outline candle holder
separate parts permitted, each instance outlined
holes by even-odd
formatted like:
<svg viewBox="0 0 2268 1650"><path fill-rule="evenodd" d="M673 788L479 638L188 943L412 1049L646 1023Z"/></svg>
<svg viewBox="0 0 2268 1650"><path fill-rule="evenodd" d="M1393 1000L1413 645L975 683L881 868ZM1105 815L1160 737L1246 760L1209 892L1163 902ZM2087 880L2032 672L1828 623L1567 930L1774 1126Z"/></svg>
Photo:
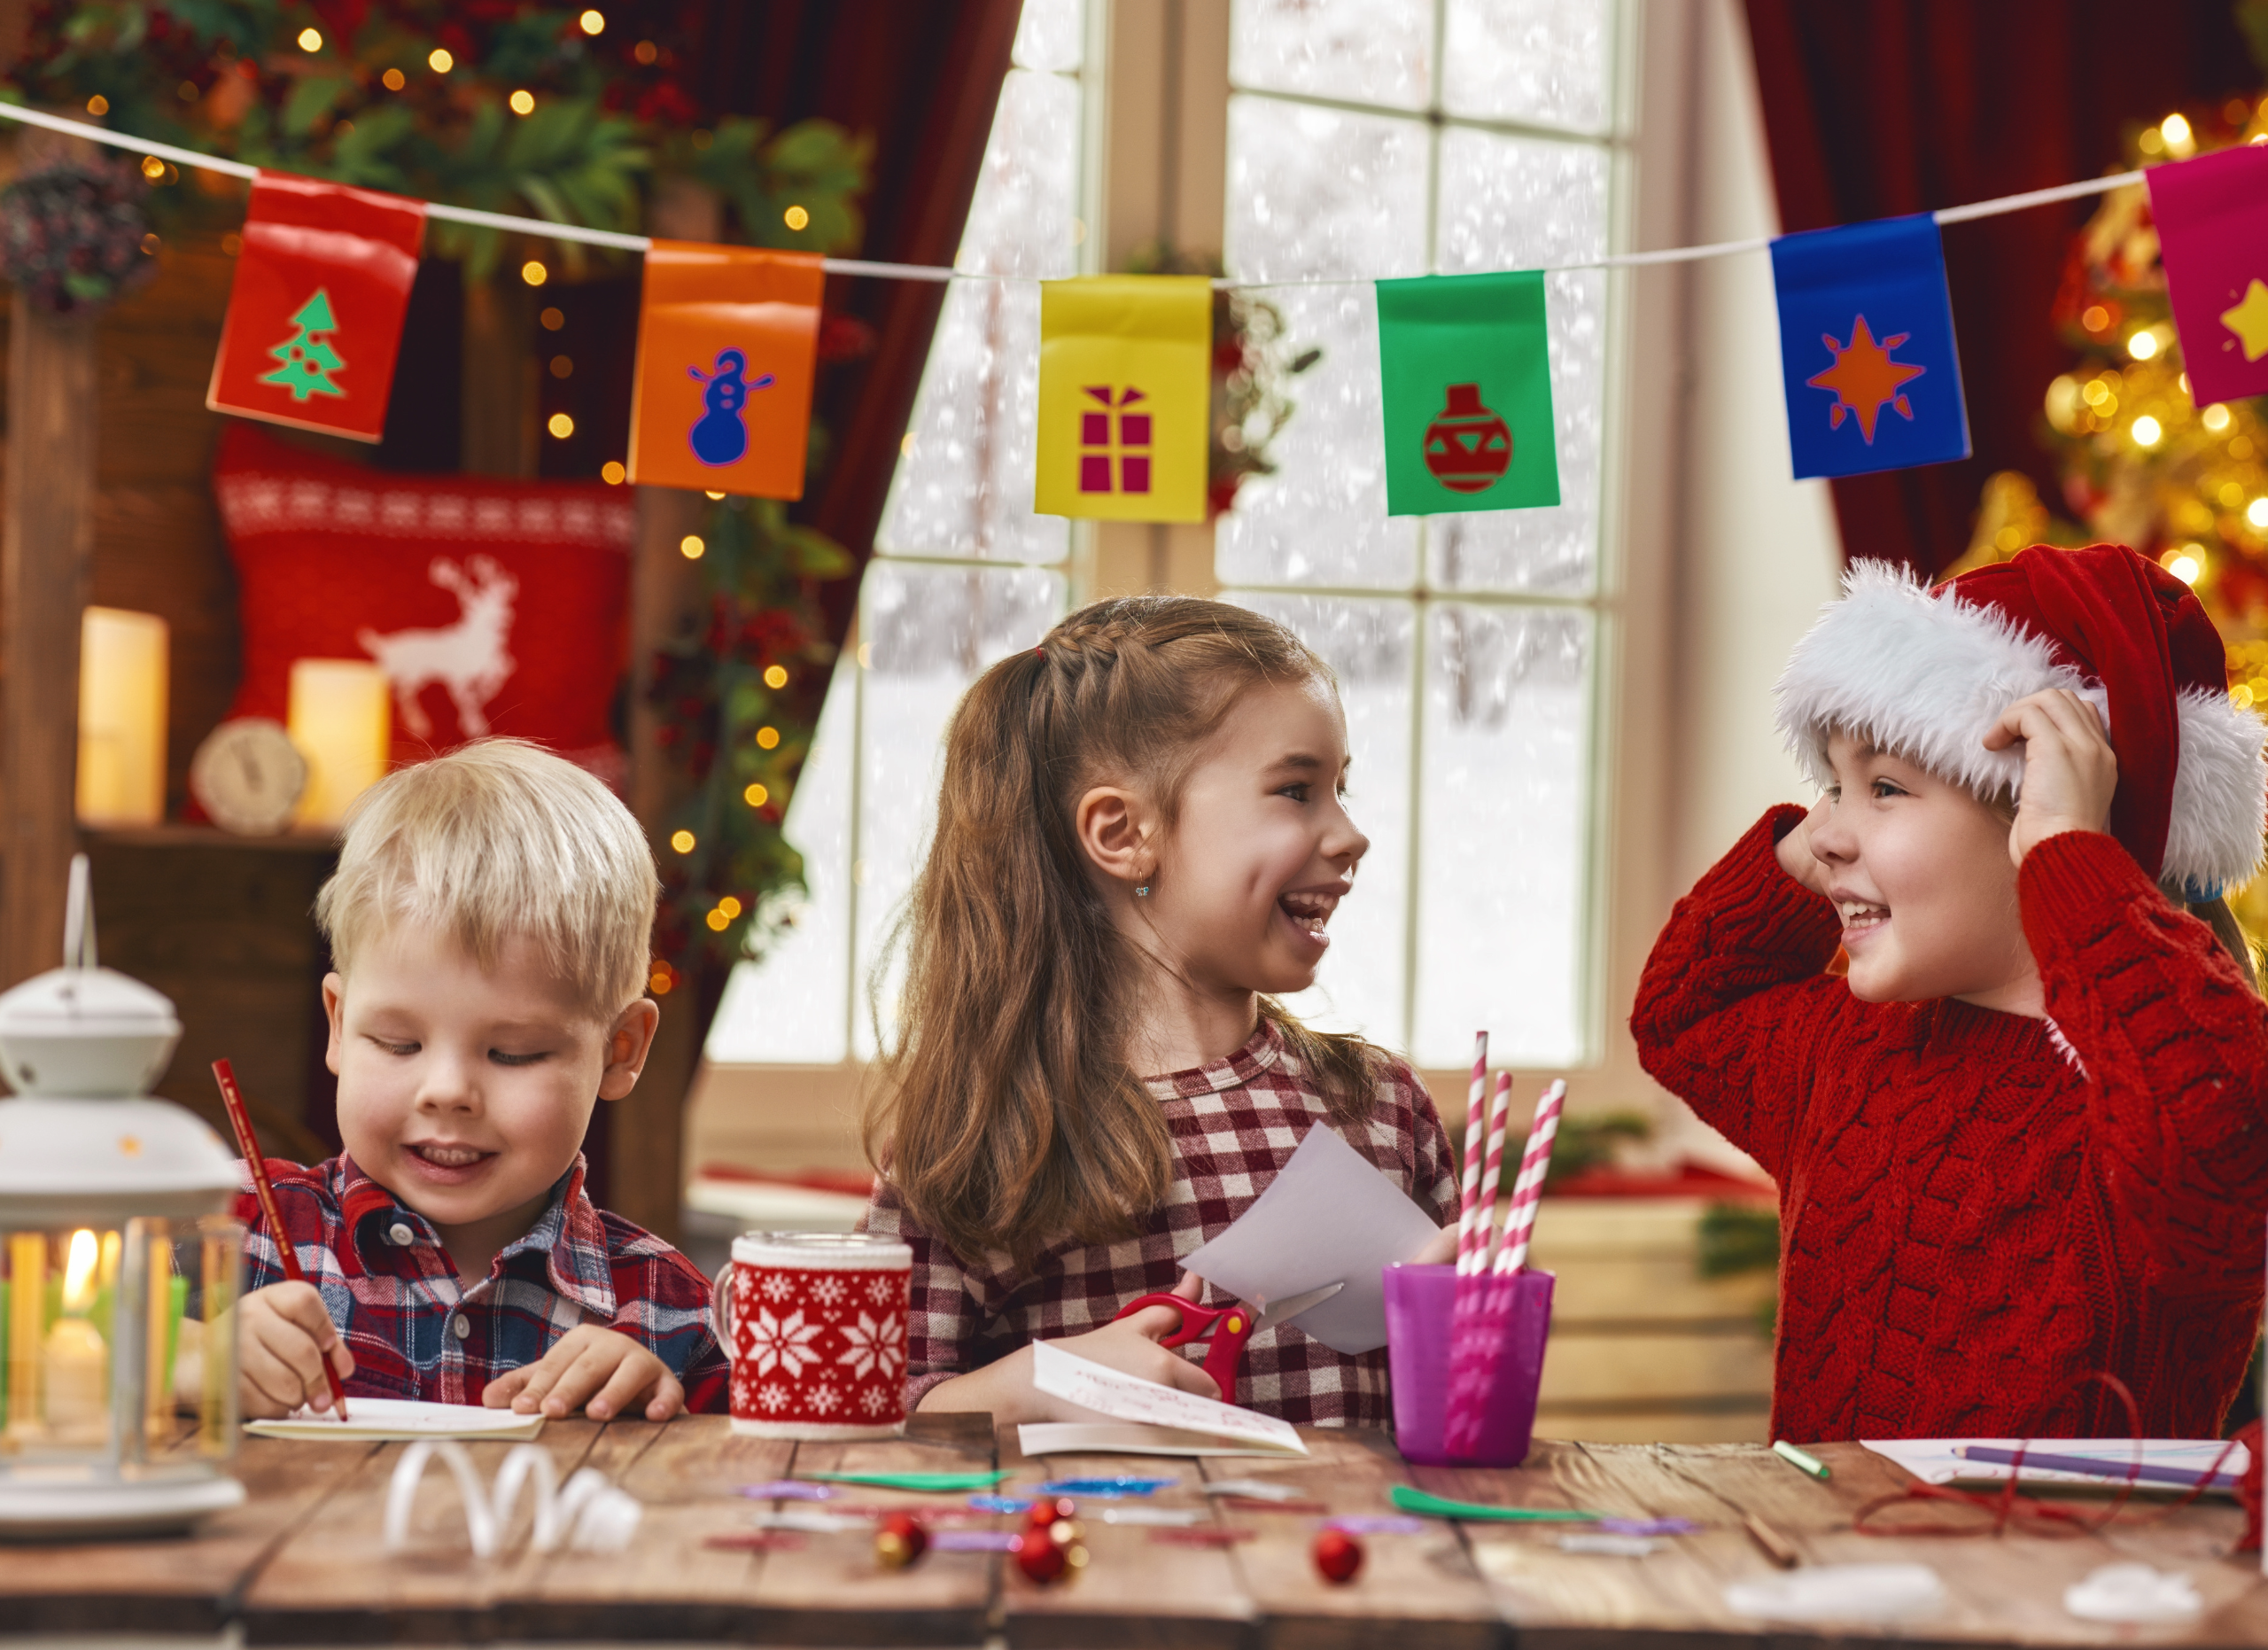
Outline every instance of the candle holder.
<svg viewBox="0 0 2268 1650"><path fill-rule="evenodd" d="M145 1093L164 1070L181 1031L170 1001L143 984L97 966L87 860L72 860L62 967L0 994L0 1072L17 1094L0 1103L0 1538L50 1538L174 1531L245 1499L242 1485L227 1473L237 1439L235 1304L240 1287L244 1227L227 1215L238 1182L233 1156L194 1114Z"/></svg>

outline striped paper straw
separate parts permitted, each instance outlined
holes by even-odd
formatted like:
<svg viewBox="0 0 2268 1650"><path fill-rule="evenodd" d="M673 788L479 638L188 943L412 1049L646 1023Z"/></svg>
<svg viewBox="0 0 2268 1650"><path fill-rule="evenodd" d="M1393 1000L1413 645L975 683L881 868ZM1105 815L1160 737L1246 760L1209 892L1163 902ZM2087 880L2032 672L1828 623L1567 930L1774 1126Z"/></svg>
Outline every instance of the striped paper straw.
<svg viewBox="0 0 2268 1650"><path fill-rule="evenodd" d="M1497 1237L1495 1212L1507 1125L1512 1079L1509 1072L1498 1072L1490 1102L1485 1156L1477 1202L1478 1229L1471 1270L1476 1273L1487 1273Z"/></svg>
<svg viewBox="0 0 2268 1650"><path fill-rule="evenodd" d="M1526 1143L1520 1170L1512 1190L1503 1248L1495 1258L1495 1275L1506 1276L1526 1269L1535 1218L1566 1091L1564 1080L1555 1081L1539 1101L1534 1121Z"/></svg>
<svg viewBox="0 0 2268 1650"><path fill-rule="evenodd" d="M1468 1112L1462 1187L1456 1268L1460 1276L1474 1270L1472 1262L1477 1227L1479 1183L1483 1146L1483 1109L1487 1077L1487 1031L1476 1032L1474 1061L1468 1097Z"/></svg>

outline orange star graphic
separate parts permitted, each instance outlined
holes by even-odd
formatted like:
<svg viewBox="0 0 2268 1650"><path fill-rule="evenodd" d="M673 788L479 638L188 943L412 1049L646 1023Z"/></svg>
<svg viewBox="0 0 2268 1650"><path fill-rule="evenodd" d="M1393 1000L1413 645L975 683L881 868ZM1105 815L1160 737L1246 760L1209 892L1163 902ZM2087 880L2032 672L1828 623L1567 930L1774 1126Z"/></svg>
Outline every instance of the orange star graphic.
<svg viewBox="0 0 2268 1650"><path fill-rule="evenodd" d="M1910 333L1897 333L1877 344L1862 313L1854 318L1852 339L1847 346L1824 333L1821 339L1836 358L1833 365L1806 381L1809 386L1833 391L1838 398L1829 410L1830 430L1838 428L1847 413L1856 415L1865 443L1871 445L1881 408L1887 403L1909 421L1914 417L1909 401L1901 386L1927 371L1924 367L1892 361L1888 352L1907 342Z"/></svg>

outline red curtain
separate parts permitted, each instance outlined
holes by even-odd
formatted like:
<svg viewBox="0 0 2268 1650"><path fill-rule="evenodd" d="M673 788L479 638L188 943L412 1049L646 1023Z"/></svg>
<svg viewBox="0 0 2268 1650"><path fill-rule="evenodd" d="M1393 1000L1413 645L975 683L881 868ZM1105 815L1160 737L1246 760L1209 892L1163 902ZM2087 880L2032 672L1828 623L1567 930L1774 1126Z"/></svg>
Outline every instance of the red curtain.
<svg viewBox="0 0 2268 1650"><path fill-rule="evenodd" d="M1886 0L1824 5L1806 0L1745 0L1783 229L1791 231L1923 211L2073 181L2124 165L2124 135L2178 108L2259 93L2263 83L2225 0ZM1835 481L1837 510L1846 555L1905 561L1933 573L1964 550L1985 477L2002 469L2026 471L2054 505L2060 483L2039 439L2046 385L2074 359L2047 319L2070 238L2095 205L2086 200L1946 227L1944 240L1974 449L1969 461Z"/></svg>
<svg viewBox="0 0 2268 1650"><path fill-rule="evenodd" d="M1021 12L1021 0L720 0L702 8L697 97L708 108L765 116L776 128L818 116L875 138L874 185L865 201L867 231L858 255L867 260L950 265L958 251ZM864 558L870 549L945 292L943 284L830 277L826 304L875 328L877 345L866 360L823 372L814 412L834 436L834 453L815 490L794 513ZM843 634L858 581L852 578L826 592L835 635Z"/></svg>

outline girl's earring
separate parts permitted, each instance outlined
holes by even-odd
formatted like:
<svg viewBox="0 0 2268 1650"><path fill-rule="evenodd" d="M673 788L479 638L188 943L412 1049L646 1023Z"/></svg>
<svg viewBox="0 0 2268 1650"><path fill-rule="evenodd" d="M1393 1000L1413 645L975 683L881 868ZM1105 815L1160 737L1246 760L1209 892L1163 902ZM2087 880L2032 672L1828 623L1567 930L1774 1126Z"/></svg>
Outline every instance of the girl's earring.
<svg viewBox="0 0 2268 1650"><path fill-rule="evenodd" d="M1146 883L1138 885L1135 891L1138 898L1146 898L1150 892L1150 883Z"/></svg>

